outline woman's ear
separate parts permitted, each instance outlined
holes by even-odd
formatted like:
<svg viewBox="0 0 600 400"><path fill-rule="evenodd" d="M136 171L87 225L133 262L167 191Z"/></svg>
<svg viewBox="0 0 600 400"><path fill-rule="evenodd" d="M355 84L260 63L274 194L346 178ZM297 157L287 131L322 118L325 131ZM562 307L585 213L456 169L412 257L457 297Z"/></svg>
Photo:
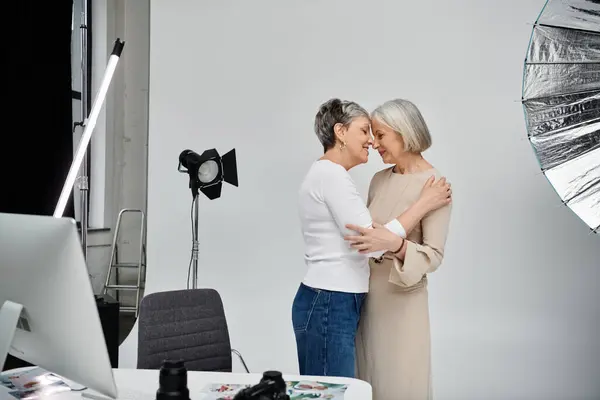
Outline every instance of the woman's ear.
<svg viewBox="0 0 600 400"><path fill-rule="evenodd" d="M335 136L339 142L344 143L345 139L346 129L343 124L339 123L336 123L333 128Z"/></svg>

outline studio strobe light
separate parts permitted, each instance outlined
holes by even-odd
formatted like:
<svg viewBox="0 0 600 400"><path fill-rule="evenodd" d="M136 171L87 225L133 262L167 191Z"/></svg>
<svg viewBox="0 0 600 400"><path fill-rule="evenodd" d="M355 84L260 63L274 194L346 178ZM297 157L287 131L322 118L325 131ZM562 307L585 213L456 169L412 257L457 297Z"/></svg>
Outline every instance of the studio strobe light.
<svg viewBox="0 0 600 400"><path fill-rule="evenodd" d="M184 150L179 157L179 164L178 171L189 174L189 186L195 199L199 190L210 199L213 200L220 197L223 181L228 183L237 187L238 183L235 148L221 157L216 149L209 149L199 155L191 150Z"/></svg>
<svg viewBox="0 0 600 400"><path fill-rule="evenodd" d="M211 200L219 198L221 194L223 181L237 187L238 183L236 156L235 149L231 150L221 157L215 148L204 151L201 155L189 149L180 153L178 169L179 172L188 174L189 178L189 187L192 193L192 228L193 236L192 253L188 270L187 288L190 289L190 272L192 277L192 288L197 288L198 270L198 252L199 248L198 237L198 210L199 206L198 197L199 191Z"/></svg>

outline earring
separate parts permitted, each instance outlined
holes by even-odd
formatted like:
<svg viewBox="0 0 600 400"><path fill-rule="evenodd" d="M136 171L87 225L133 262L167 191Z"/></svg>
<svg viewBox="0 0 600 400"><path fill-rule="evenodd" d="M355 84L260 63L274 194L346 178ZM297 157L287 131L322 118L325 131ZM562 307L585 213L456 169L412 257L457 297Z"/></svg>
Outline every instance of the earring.
<svg viewBox="0 0 600 400"><path fill-rule="evenodd" d="M340 145L340 150L344 150L346 146L346 142L342 142Z"/></svg>

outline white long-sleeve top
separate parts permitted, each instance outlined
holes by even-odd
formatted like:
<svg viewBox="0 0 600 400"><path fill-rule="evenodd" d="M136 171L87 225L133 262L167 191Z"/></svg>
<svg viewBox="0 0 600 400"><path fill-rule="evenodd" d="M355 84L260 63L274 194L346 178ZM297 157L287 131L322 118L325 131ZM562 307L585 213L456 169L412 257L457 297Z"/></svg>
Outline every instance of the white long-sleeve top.
<svg viewBox="0 0 600 400"><path fill-rule="evenodd" d="M345 224L353 224L365 227L372 227L372 218L350 175L343 166L328 160L319 160L314 162L305 177L299 191L299 210L301 225L305 246L305 260L308 270L303 281L305 285L315 288L327 290L354 293L367 293L369 285L369 272L368 257L381 257L383 251L364 255L359 253L344 239L345 235L357 234L347 229ZM405 230L398 220L394 219L385 225L391 231L402 237L406 236Z"/></svg>

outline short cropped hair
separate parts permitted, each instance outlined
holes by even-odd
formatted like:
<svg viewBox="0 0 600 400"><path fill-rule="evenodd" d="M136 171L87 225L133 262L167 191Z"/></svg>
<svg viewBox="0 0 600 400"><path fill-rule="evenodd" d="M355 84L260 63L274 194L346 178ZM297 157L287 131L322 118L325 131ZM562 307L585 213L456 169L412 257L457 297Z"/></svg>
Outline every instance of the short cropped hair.
<svg viewBox="0 0 600 400"><path fill-rule="evenodd" d="M339 123L346 127L356 118L361 117L369 118L369 114L365 109L355 102L342 100L334 98L327 101L321 105L315 117L314 126L314 130L320 142L323 146L325 152L334 147L336 142L336 138L334 130L334 126Z"/></svg>
<svg viewBox="0 0 600 400"><path fill-rule="evenodd" d="M412 102L402 99L394 99L386 102L375 109L371 114L371 119L376 119L387 126L402 137L405 147L405 151L417 153L423 152L432 146L432 139L427 125L420 111Z"/></svg>

